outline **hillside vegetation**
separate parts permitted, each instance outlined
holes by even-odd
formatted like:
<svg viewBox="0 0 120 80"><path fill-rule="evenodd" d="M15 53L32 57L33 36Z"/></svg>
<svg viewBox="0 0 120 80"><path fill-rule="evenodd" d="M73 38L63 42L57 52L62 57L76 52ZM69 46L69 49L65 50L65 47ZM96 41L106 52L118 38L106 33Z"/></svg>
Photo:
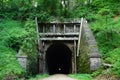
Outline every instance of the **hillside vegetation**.
<svg viewBox="0 0 120 80"><path fill-rule="evenodd" d="M27 0L1 0L0 3L0 10L1 8L0 15L0 79L2 80L11 79L17 79L30 76L36 74L37 74L37 68L36 68L31 65L37 65L37 51L36 49L37 45L36 31L34 17L38 17L39 21L42 22L50 21L57 18L58 19L62 20L70 18L79 18L83 17L86 18L93 32L97 42L100 54L102 59L101 58L102 63L107 63L113 66L114 67L110 67L108 72L106 72L106 68L102 65L102 67L98 70L90 74L93 78L100 74L107 75L113 75L117 78L119 78L120 76L120 25L120 4L119 0L75 0L75 6L72 6L73 10L67 3L64 8L59 1L60 0L31 0L33 1ZM21 49L26 53L23 55L28 55L29 57L29 65L30 65L27 75L26 74L25 70L20 66L16 58L16 54L18 53L19 49ZM69 3L69 0L62 0L64 1L68 1ZM35 53L36 53L36 54L32 54Z"/></svg>

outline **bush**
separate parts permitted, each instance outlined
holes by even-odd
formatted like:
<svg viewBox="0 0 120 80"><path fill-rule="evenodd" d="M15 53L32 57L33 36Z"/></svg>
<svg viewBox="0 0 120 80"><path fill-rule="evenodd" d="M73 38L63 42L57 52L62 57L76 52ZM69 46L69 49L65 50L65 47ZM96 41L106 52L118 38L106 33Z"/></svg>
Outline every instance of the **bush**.
<svg viewBox="0 0 120 80"><path fill-rule="evenodd" d="M119 42L120 44L119 38L120 40L120 33L119 35L120 30L119 26L120 26L119 22L119 18L115 20L112 20L114 19L109 17L108 20L109 18L109 22L107 21L106 23L106 19L105 16L97 15L96 16L96 21L92 22L91 24L91 28L95 35L95 37L97 41L99 48L101 54L105 56L104 54L108 53L107 52L119 47Z"/></svg>
<svg viewBox="0 0 120 80"><path fill-rule="evenodd" d="M16 58L16 52L11 49L4 46L0 46L0 54L1 52L0 61L0 78L1 80L9 77L13 78L17 78L25 76L24 75L24 71L20 65L19 64Z"/></svg>
<svg viewBox="0 0 120 80"><path fill-rule="evenodd" d="M70 77L80 80L92 80L92 77L88 74L69 74Z"/></svg>
<svg viewBox="0 0 120 80"><path fill-rule="evenodd" d="M25 73L24 69L21 67L16 58L16 56L17 52L21 45L23 38L24 40L24 35L28 33L21 27L21 23L17 21L11 20L0 19L0 54L1 52L0 57L0 78L1 80L6 79L18 79L19 77L23 77Z"/></svg>
<svg viewBox="0 0 120 80"><path fill-rule="evenodd" d="M26 30L28 34L27 35L25 39L24 37L24 40L22 44L21 49L25 54L22 55L27 55L28 62L27 65L28 63L27 67L27 71L28 75L34 75L38 73L38 66L37 68L38 65L37 60L38 62L37 48L37 39L36 26L34 21L29 19L28 18L24 25L24 29Z"/></svg>
<svg viewBox="0 0 120 80"><path fill-rule="evenodd" d="M118 60L119 62L120 52L120 48L117 48L113 50L108 52L107 54L106 52L107 58L104 60L108 63L113 64L117 62Z"/></svg>
<svg viewBox="0 0 120 80"><path fill-rule="evenodd" d="M33 78L34 77L30 77L29 80L37 80L48 77L50 75L46 74L41 74L43 75L37 75Z"/></svg>
<svg viewBox="0 0 120 80"><path fill-rule="evenodd" d="M113 73L117 75L119 78L120 76L120 57L119 59L120 55L120 48L118 48L114 49L114 50L109 52L105 55L107 55L107 58L105 60L106 62L112 64L113 65L112 69L111 69Z"/></svg>
<svg viewBox="0 0 120 80"><path fill-rule="evenodd" d="M15 50L15 51L19 51L17 50L19 49L24 38L25 37L26 37L27 32L21 27L21 23L17 21L9 20L1 20L0 26L1 30L0 34L1 38L0 39L1 41L0 42L6 46L7 47L9 47Z"/></svg>
<svg viewBox="0 0 120 80"><path fill-rule="evenodd" d="M118 75L116 76L120 78L120 59L118 59L114 64L112 70L114 73L114 74Z"/></svg>

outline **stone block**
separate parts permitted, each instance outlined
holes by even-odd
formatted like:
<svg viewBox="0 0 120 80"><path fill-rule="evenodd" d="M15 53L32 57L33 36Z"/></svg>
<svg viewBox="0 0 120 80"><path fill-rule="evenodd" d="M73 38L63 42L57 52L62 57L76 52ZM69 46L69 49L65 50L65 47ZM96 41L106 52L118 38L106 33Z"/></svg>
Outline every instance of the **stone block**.
<svg viewBox="0 0 120 80"><path fill-rule="evenodd" d="M89 40L88 43L89 45L93 45L96 46L97 44L95 40Z"/></svg>
<svg viewBox="0 0 120 80"><path fill-rule="evenodd" d="M90 58L90 70L94 70L98 69L101 65L100 58Z"/></svg>
<svg viewBox="0 0 120 80"><path fill-rule="evenodd" d="M90 58L100 58L101 57L99 53L91 53L90 56Z"/></svg>
<svg viewBox="0 0 120 80"><path fill-rule="evenodd" d="M27 56L21 54L22 51L20 50L18 54L16 56L19 63L26 71L27 68Z"/></svg>

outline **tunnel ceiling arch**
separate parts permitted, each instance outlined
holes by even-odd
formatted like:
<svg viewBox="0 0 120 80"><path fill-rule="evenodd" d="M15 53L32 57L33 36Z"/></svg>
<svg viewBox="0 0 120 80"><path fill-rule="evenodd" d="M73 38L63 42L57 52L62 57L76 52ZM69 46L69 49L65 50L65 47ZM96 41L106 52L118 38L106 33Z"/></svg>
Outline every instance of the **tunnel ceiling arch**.
<svg viewBox="0 0 120 80"><path fill-rule="evenodd" d="M72 63L71 59L72 61L72 53L70 49L64 44L60 43L55 43L53 44L47 49L46 54L46 62L48 69L49 74L54 74L58 73L69 74L71 69Z"/></svg>

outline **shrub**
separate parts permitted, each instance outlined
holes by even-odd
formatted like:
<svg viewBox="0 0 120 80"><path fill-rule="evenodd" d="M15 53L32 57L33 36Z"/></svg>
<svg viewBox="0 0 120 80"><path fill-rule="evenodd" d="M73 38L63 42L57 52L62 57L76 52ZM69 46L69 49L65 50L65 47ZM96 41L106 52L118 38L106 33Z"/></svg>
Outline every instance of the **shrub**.
<svg viewBox="0 0 120 80"><path fill-rule="evenodd" d="M69 74L70 77L80 80L92 80L92 77L88 74Z"/></svg>
<svg viewBox="0 0 120 80"><path fill-rule="evenodd" d="M107 54L106 52L107 58L104 60L107 62L113 64L117 62L118 60L119 62L120 52L120 48L117 48L113 50L108 52Z"/></svg>
<svg viewBox="0 0 120 80"><path fill-rule="evenodd" d="M0 78L1 80L4 79L9 78L7 77L12 78L16 78L14 79L21 77L25 76L24 75L24 71L20 65L19 64L16 58L16 52L11 49L4 46L0 46L0 54L1 52L0 59Z"/></svg>
<svg viewBox="0 0 120 80"><path fill-rule="evenodd" d="M48 77L50 75L46 74L41 74L43 75L37 75L33 78L34 77L30 77L29 80L37 80Z"/></svg>
<svg viewBox="0 0 120 80"><path fill-rule="evenodd" d="M120 66L119 68L120 64L120 58L119 60L120 54L120 48L118 48L114 49L114 50L109 52L105 55L107 55L107 58L105 60L106 62L112 64L113 65L112 69L111 69L113 73L117 75L119 78L120 76Z"/></svg>
<svg viewBox="0 0 120 80"><path fill-rule="evenodd" d="M25 34L27 34L27 32L21 27L21 23L17 21L12 20L8 20L0 19L0 78L1 80L6 79L18 79L19 77L23 77L25 73L24 69L21 67L16 58L17 50L19 49Z"/></svg>
<svg viewBox="0 0 120 80"><path fill-rule="evenodd" d="M37 36L35 22L32 20L28 19L25 23L24 25L24 29L26 30L28 34L27 34L25 39L24 37L24 40L22 44L21 49L25 54L22 55L27 55L28 62L27 65L28 63L27 67L27 71L28 75L36 75L34 74L38 73L38 66L37 68L38 65L37 60L38 62L37 48Z"/></svg>
<svg viewBox="0 0 120 80"><path fill-rule="evenodd" d="M21 27L21 23L17 21L11 20L1 20L0 26L1 30L0 34L1 38L0 39L1 41L0 42L6 46L7 47L9 47L15 50L15 51L19 51L17 50L19 49L24 38L25 37L26 37L27 32Z"/></svg>
<svg viewBox="0 0 120 80"><path fill-rule="evenodd" d="M114 64L112 70L114 73L114 74L118 75L116 76L120 78L120 59L118 59Z"/></svg>

